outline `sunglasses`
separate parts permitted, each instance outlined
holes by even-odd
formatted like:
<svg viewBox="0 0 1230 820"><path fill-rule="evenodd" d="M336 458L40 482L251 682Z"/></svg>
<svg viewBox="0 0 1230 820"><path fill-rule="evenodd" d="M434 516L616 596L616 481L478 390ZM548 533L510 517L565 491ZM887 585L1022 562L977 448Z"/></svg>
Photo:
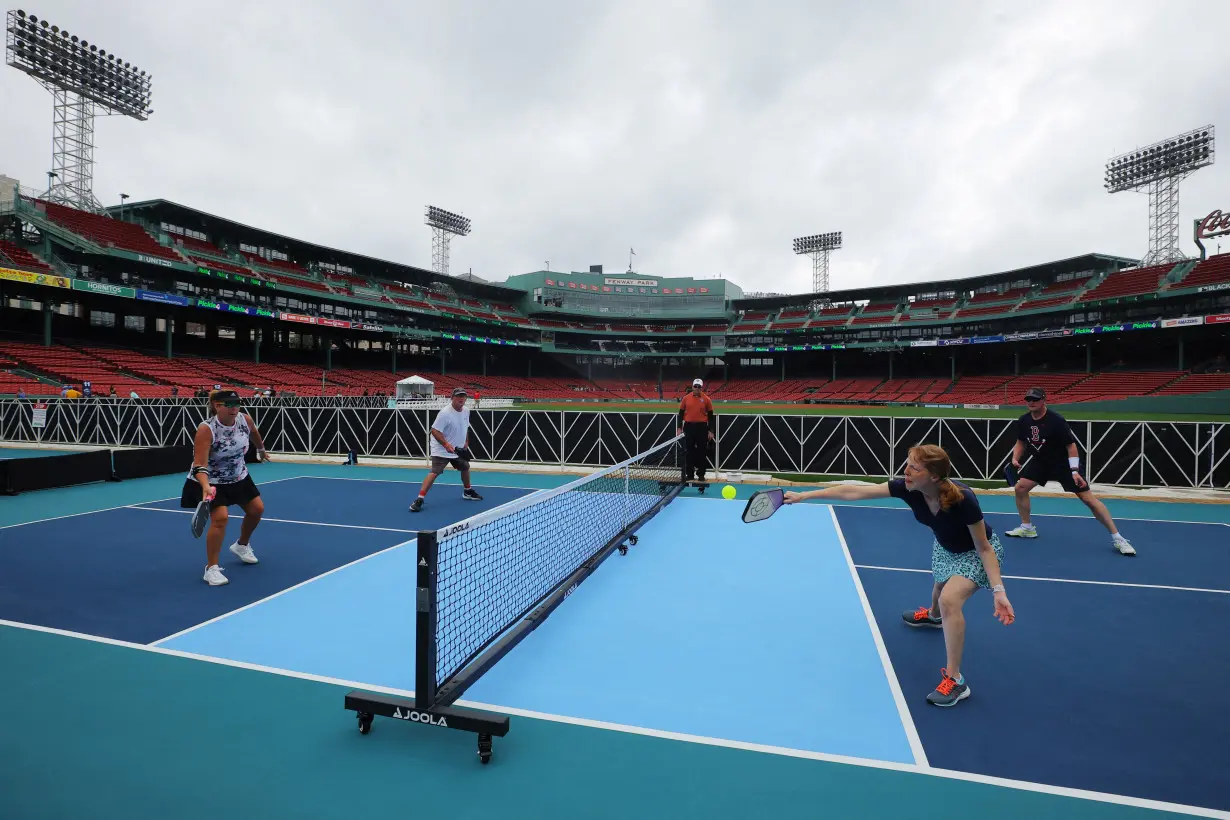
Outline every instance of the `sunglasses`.
<svg viewBox="0 0 1230 820"><path fill-rule="evenodd" d="M1040 397L1025 396L1025 402L1033 402L1040 401L1043 399Z"/></svg>
<svg viewBox="0 0 1230 820"><path fill-rule="evenodd" d="M240 406L241 402L237 400L228 400L226 401L218 402L229 408L236 408Z"/></svg>

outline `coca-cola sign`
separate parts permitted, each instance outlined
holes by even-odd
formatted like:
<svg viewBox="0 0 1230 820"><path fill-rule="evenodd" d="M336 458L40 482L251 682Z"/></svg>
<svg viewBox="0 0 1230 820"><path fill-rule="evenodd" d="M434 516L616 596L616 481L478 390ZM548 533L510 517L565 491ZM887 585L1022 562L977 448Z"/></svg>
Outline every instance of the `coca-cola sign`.
<svg viewBox="0 0 1230 820"><path fill-rule="evenodd" d="M1197 228L1197 237L1201 239L1230 234L1230 213L1224 213L1219 209L1213 211L1200 222Z"/></svg>

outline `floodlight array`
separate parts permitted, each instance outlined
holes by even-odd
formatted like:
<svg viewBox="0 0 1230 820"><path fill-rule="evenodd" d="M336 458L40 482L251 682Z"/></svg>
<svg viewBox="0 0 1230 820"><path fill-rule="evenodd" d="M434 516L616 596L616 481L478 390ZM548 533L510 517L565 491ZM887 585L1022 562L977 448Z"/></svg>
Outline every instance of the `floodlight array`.
<svg viewBox="0 0 1230 820"><path fill-rule="evenodd" d="M471 229L471 220L460 215L429 205L426 210L426 224L449 233L463 236L469 234Z"/></svg>
<svg viewBox="0 0 1230 820"><path fill-rule="evenodd" d="M1106 166L1104 186L1111 193L1139 188L1162 179L1185 176L1195 170L1212 164L1214 160L1214 127L1209 125L1111 159Z"/></svg>
<svg viewBox="0 0 1230 820"><path fill-rule="evenodd" d="M114 55L64 30L22 10L10 10L7 16L7 63L50 86L73 92L102 106L110 113L120 113L144 121L152 112L150 108L152 76Z"/></svg>
<svg viewBox="0 0 1230 820"><path fill-rule="evenodd" d="M806 254L820 251L840 249L842 242L842 232L837 232L826 233L797 238L793 240L794 254Z"/></svg>

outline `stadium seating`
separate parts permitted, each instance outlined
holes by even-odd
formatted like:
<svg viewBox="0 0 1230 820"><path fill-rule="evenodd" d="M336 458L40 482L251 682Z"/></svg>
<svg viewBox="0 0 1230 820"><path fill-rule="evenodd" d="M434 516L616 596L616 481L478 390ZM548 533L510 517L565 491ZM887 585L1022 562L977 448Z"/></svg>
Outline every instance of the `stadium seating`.
<svg viewBox="0 0 1230 820"><path fill-rule="evenodd" d="M289 260L278 260L268 259L250 252L243 251L242 254L249 262L257 266L278 271L283 271L292 274L304 277L309 277L310 273L307 269Z"/></svg>
<svg viewBox="0 0 1230 820"><path fill-rule="evenodd" d="M1162 277L1174 268L1173 263L1149 267L1127 270L1110 274L1103 281L1080 296L1080 302L1135 296L1158 292Z"/></svg>
<svg viewBox="0 0 1230 820"><path fill-rule="evenodd" d="M1230 390L1230 374L1219 373L1217 374L1185 374L1157 391L1154 395L1173 395L1192 394L1215 391Z"/></svg>
<svg viewBox="0 0 1230 820"><path fill-rule="evenodd" d="M61 385L92 381L94 392L103 395L113 386L121 397L134 390L143 398L167 397L175 386L182 397L217 384L243 392L270 387L304 396L332 395L392 394L397 380L412 375L424 375L435 383L438 395L460 386L488 397L562 401L582 399L658 400L657 380L635 375L597 378L485 376L466 373L434 374L431 368L404 370L396 374L377 369L338 368L326 371L317 365L264 363L220 357L182 356L170 359L153 352L98 346L44 346L32 342L0 342L0 394L13 394L23 388L31 396L57 396ZM960 377L955 384L941 378L795 378L783 380L774 378L724 379L706 378L706 391L717 401L828 402L878 402L1019 405L1027 388L1038 384L1047 389L1050 402L1064 404L1149 395L1177 395L1230 389L1230 374L1194 374L1178 371L1108 371L1090 375L1082 372ZM689 390L691 379L663 384L661 396L671 402ZM48 385L26 374L34 374L57 383Z"/></svg>
<svg viewBox="0 0 1230 820"><path fill-rule="evenodd" d="M139 225L94 214L53 203L37 200L36 207L44 212L50 220L74 233L103 247L112 247L130 252L181 262L185 261L175 251L162 246Z"/></svg>
<svg viewBox="0 0 1230 820"><path fill-rule="evenodd" d="M1196 265L1174 288L1192 288L1224 283L1230 283L1230 252L1210 257Z"/></svg>
<svg viewBox="0 0 1230 820"><path fill-rule="evenodd" d="M42 260L20 246L5 240L0 239L0 267L6 266L39 273L53 274L54 270Z"/></svg>
<svg viewBox="0 0 1230 820"><path fill-rule="evenodd" d="M1010 400L1005 386L1012 378L1007 376L974 376L960 378L955 384L948 386L937 399L937 403L950 404L1000 404Z"/></svg>
<svg viewBox="0 0 1230 820"><path fill-rule="evenodd" d="M182 246L181 252L187 255L198 255L203 254L207 256L228 259L228 254L221 248L208 241L176 234L172 234L173 241Z"/></svg>
<svg viewBox="0 0 1230 820"><path fill-rule="evenodd" d="M1133 372L1121 371L1095 374L1065 388L1054 391L1048 397L1048 401L1055 403L1073 403L1087 401L1113 400L1133 396L1139 396L1151 394L1182 376L1179 372L1170 371Z"/></svg>
<svg viewBox="0 0 1230 820"><path fill-rule="evenodd" d="M1002 304L969 308L970 307L962 308L955 314L957 318L965 319L980 316L984 316L1006 314L1012 311L1016 306L1011 302Z"/></svg>
<svg viewBox="0 0 1230 820"><path fill-rule="evenodd" d="M1044 297L1027 300L1019 305L1016 309L1018 312L1036 310L1052 307L1072 302L1076 299L1076 292L1072 292L1065 295Z"/></svg>

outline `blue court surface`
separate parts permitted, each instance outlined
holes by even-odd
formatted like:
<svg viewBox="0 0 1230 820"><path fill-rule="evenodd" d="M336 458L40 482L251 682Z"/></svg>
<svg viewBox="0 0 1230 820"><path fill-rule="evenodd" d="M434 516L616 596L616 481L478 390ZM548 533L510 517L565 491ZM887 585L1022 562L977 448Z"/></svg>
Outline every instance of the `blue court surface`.
<svg viewBox="0 0 1230 820"><path fill-rule="evenodd" d="M205 543L191 539L176 476L48 491L0 501L0 688L0 817L406 816L406 810L467 816L586 817L911 816L1085 817L1230 816L1230 720L1220 694L1230 676L1230 506L1108 501L1138 557L1115 554L1105 531L1071 500L1035 499L1039 539L1004 539L1006 583L1019 620L1006 628L992 617L990 595L980 591L967 605L966 675L973 696L950 710L925 703L945 664L942 632L905 627L900 614L930 601L930 535L902 506L805 504L750 526L738 520L751 485L732 502L687 491L644 526L627 556L614 555L529 636L467 691L464 701L514 716L488 767L474 761L472 735L378 719L371 736L360 736L341 698L352 687L404 694L414 689L416 530L442 527L572 477L502 473L475 474L483 502L464 501L452 473L437 482L422 513L408 513L422 470L273 463L252 468L267 510L252 542L261 563L247 567L222 550L230 585L211 589L201 581ZM990 522L1001 535L1018 521L1007 498L985 496Z"/></svg>
<svg viewBox="0 0 1230 820"><path fill-rule="evenodd" d="M82 452L85 450L69 450L42 448L10 448L0 448L0 460L55 456L62 455L72 452Z"/></svg>

